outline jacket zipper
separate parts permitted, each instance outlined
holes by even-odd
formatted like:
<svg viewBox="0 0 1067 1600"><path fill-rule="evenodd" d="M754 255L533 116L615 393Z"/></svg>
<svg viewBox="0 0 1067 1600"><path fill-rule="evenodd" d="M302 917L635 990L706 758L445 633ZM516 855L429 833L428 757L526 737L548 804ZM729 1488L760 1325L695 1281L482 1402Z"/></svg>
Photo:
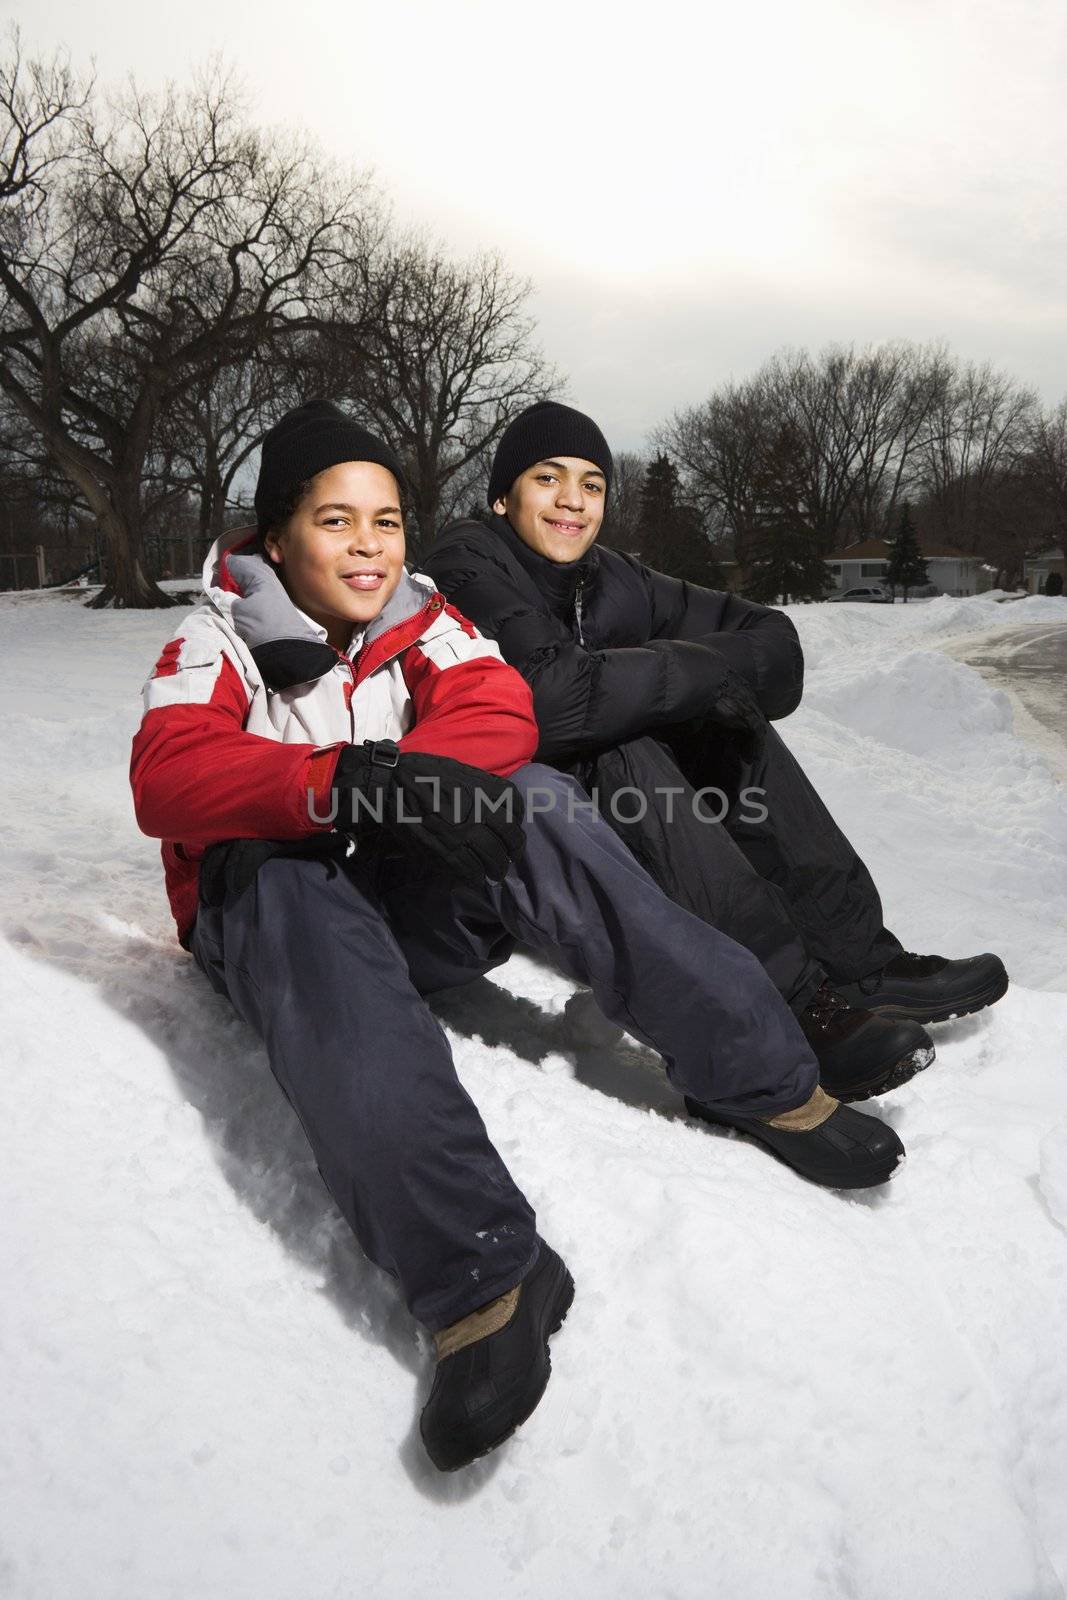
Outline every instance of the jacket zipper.
<svg viewBox="0 0 1067 1600"><path fill-rule="evenodd" d="M356 676L354 667L351 661L345 658L346 664L349 669L349 679L342 683L342 687L346 710L349 715L351 742L355 742L355 713L353 707L353 702L356 685Z"/></svg>
<svg viewBox="0 0 1067 1600"><path fill-rule="evenodd" d="M582 617L583 597L585 577L584 573L580 573L577 580L574 603L577 628L579 640L584 648L585 642L582 627Z"/></svg>
<svg viewBox="0 0 1067 1600"><path fill-rule="evenodd" d="M352 660L341 652L337 652L339 659L345 662L350 672L350 681L344 685L346 705L349 715L353 744L356 737L356 721L353 703L358 681L357 666ZM419 635L426 616L441 610L441 602L439 597L433 596L420 612L395 624L376 640L376 644L393 633L408 628L413 620L418 620L420 624ZM381 660L375 670L376 671L387 665L399 655L406 646L399 646L392 653ZM418 635L410 642L416 642Z"/></svg>
<svg viewBox="0 0 1067 1600"><path fill-rule="evenodd" d="M427 617L441 610L441 600L436 596L430 598L421 610L389 628L373 642L374 646L380 645L382 640L389 638L390 634L409 628L412 622L417 620L420 625L418 631L409 642L417 642ZM399 644L378 662L374 670L378 670L396 658L408 646ZM350 661L353 671L353 679L357 677L357 668Z"/></svg>

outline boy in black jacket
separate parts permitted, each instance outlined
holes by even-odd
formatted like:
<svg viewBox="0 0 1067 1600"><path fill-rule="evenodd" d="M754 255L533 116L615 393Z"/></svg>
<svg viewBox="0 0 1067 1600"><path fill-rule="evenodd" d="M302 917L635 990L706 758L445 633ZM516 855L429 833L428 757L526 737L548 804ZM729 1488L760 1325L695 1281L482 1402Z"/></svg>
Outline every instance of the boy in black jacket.
<svg viewBox="0 0 1067 1600"><path fill-rule="evenodd" d="M795 710L802 693L803 656L795 628L784 612L657 573L630 556L596 546L614 464L607 443L593 420L564 405L546 401L525 410L505 430L493 462L486 519L457 521L442 531L424 564L439 586L528 679L540 730L539 759L573 772L596 795L603 814L669 896L755 953L796 1015L819 1060L822 1085L837 1098L858 1099L896 1087L934 1059L931 1039L920 1024L978 1010L1002 997L1008 978L998 957L987 953L960 961L908 953L884 925L880 900L871 876L771 723Z"/></svg>

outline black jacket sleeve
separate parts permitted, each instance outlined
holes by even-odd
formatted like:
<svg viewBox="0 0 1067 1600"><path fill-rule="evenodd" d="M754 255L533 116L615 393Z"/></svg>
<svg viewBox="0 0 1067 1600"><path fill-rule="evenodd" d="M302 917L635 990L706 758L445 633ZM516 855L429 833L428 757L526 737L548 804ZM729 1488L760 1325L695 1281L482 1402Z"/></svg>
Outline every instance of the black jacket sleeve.
<svg viewBox="0 0 1067 1600"><path fill-rule="evenodd" d="M453 540L434 550L424 564L443 594L486 635L496 640L506 661L517 668L531 686L540 734L538 758L556 764L606 749L647 732L651 728L685 721L708 712L727 674L727 664L722 655L702 642L653 639L642 645L601 650L586 650L547 608L537 606L503 566L481 552Z"/></svg>
<svg viewBox="0 0 1067 1600"><path fill-rule="evenodd" d="M716 649L755 692L764 715L771 719L784 718L799 706L803 688L804 659L797 631L790 618L781 610L748 601L728 591L711 590L656 571L630 558L631 565L640 571L649 590L653 618L652 637L696 641Z"/></svg>

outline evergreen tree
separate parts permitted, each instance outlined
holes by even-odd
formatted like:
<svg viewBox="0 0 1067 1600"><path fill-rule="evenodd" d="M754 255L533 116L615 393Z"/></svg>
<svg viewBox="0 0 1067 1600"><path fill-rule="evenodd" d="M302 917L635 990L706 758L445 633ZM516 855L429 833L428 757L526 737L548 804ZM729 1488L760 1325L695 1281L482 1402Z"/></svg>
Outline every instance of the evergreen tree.
<svg viewBox="0 0 1067 1600"><path fill-rule="evenodd" d="M891 546L885 579L894 589L899 585L903 590L903 599L906 604L909 588L929 582L926 565L919 546L917 533L911 518L909 507L905 502L896 536Z"/></svg>
<svg viewBox="0 0 1067 1600"><path fill-rule="evenodd" d="M652 567L693 583L713 588L723 588L725 580L702 525L698 510L683 501L677 469L666 454L661 453L649 463L641 489L639 518L637 531L642 559Z"/></svg>
<svg viewBox="0 0 1067 1600"><path fill-rule="evenodd" d="M783 427L763 442L758 461L752 470L754 508L750 518L751 532L748 544L748 573L744 589L745 596L761 603L819 600L832 588L832 579L809 515L803 485L803 445L792 428Z"/></svg>
<svg viewBox="0 0 1067 1600"><path fill-rule="evenodd" d="M819 552L811 529L784 518L762 528L752 547L752 556L744 593L746 597L767 604L820 600L832 587L832 579L826 562Z"/></svg>

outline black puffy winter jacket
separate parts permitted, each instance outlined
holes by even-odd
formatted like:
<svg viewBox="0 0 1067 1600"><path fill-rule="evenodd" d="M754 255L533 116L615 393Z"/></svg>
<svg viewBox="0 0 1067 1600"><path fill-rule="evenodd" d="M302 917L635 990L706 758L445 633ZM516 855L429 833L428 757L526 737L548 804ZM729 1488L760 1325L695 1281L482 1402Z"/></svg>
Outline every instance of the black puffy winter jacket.
<svg viewBox="0 0 1067 1600"><path fill-rule="evenodd" d="M525 545L505 518L491 513L485 521L460 520L444 528L420 564L447 597L500 647L504 659L517 668L531 685L541 737L538 758L558 764L598 752L655 729L703 715L717 694L728 666L746 679L768 719L784 718L800 704L804 659L795 627L783 612L658 573L632 557L594 545L577 563L555 564Z"/></svg>

